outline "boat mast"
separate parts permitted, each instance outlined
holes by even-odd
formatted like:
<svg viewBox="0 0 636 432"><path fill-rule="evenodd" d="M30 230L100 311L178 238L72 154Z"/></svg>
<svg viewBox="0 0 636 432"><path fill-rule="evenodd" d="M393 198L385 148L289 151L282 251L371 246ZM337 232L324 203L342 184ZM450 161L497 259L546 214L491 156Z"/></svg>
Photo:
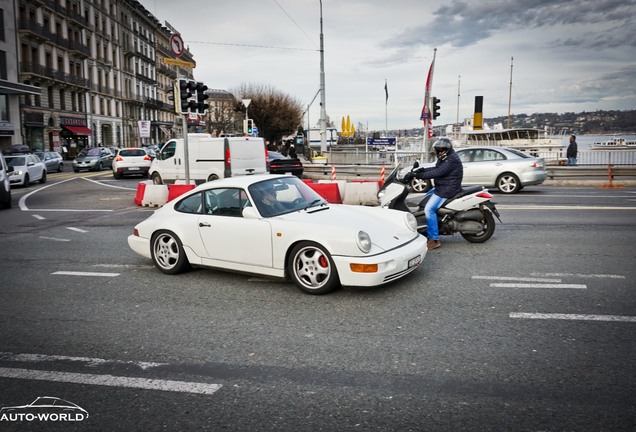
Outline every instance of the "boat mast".
<svg viewBox="0 0 636 432"><path fill-rule="evenodd" d="M458 83L457 108L457 117L456 122L459 126L459 112L460 94L460 89L461 75L459 75L458 78Z"/></svg>
<svg viewBox="0 0 636 432"><path fill-rule="evenodd" d="M510 81L509 92L509 96L508 117L508 129L512 128L511 127L511 102L512 82L513 62L513 57L511 57Z"/></svg>

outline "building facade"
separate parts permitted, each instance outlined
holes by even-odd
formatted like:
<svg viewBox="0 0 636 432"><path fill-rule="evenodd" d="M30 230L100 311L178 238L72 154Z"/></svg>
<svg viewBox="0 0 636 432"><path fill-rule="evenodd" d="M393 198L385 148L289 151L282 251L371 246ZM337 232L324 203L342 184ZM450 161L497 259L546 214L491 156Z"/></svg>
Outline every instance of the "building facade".
<svg viewBox="0 0 636 432"><path fill-rule="evenodd" d="M176 58L167 48L174 29L168 29L136 0L16 0L15 20L16 26L17 63L15 67L20 83L40 90L39 94L24 94L19 96L22 119L19 125L19 142L39 150L56 150L71 158L81 149L88 146L124 147L163 142L172 135L180 132L180 122L174 111L172 84L177 76L192 77L192 69L165 64L163 58ZM191 52L185 51L181 58L192 59ZM143 136L141 130L150 130L149 136Z"/></svg>

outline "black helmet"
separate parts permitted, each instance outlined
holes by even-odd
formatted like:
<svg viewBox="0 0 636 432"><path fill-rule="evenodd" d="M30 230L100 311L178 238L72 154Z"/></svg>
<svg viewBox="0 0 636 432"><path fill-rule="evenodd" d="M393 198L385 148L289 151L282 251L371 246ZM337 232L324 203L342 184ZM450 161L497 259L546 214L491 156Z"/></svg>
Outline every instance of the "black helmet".
<svg viewBox="0 0 636 432"><path fill-rule="evenodd" d="M442 158L451 150L452 150L452 144L449 138L441 138L440 139L436 141L433 145L433 149L437 155L437 157L441 159Z"/></svg>

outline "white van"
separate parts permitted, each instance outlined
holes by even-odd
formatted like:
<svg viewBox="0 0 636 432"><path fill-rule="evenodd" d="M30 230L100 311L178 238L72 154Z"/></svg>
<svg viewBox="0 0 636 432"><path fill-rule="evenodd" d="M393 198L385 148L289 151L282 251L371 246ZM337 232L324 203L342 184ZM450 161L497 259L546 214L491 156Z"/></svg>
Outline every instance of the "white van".
<svg viewBox="0 0 636 432"><path fill-rule="evenodd" d="M189 178L197 184L222 178L235 176L267 173L267 152L263 138L253 137L235 137L213 138L210 134L190 133L188 136ZM185 180L184 139L172 139L164 144L158 152L150 167L149 174L154 184L171 184L178 180Z"/></svg>

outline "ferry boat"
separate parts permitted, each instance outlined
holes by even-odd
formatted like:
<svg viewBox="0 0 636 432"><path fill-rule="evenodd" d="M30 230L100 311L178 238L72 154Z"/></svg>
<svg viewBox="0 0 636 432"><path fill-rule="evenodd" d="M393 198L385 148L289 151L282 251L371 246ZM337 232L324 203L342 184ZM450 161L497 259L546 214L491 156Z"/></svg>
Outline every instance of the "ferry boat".
<svg viewBox="0 0 636 432"><path fill-rule="evenodd" d="M614 137L606 141L590 143L590 150L636 150L636 141L628 141L624 138L618 137Z"/></svg>
<svg viewBox="0 0 636 432"><path fill-rule="evenodd" d="M536 157L542 157L547 160L564 158L566 146L565 141L565 132L558 135L551 134L547 129L543 130L535 128L504 128L500 123L491 128L485 123L482 130L474 130L471 123L470 119L466 119L463 126L459 127L450 125L446 131L447 136L452 140L454 145L458 147L487 146L496 146L513 148Z"/></svg>

